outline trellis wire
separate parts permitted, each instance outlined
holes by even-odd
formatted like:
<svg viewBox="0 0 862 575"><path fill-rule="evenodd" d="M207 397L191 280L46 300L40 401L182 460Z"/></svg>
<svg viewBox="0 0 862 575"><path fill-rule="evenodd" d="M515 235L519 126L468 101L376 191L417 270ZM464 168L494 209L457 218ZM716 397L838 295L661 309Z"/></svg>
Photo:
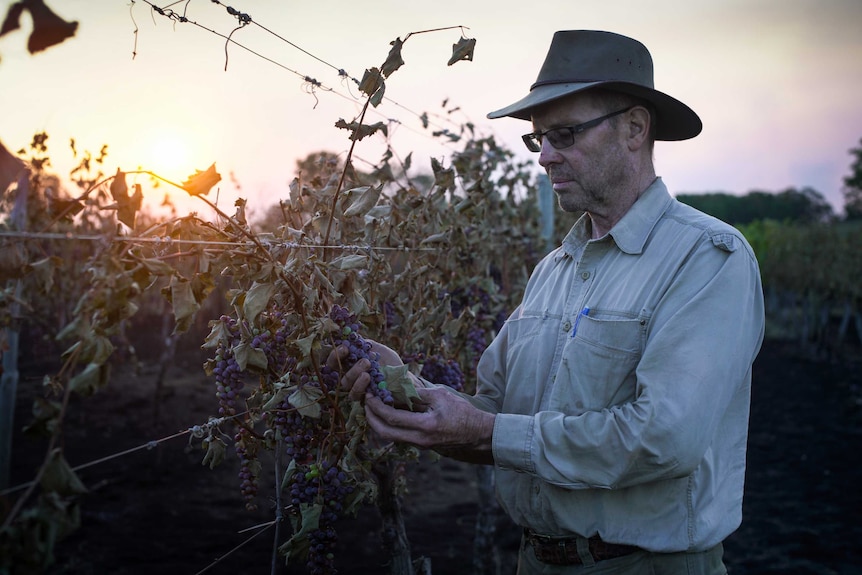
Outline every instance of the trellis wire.
<svg viewBox="0 0 862 575"><path fill-rule="evenodd" d="M297 76L314 88L318 88L326 92L330 92L351 102L357 102L356 98L344 95L334 88L328 87L318 80L308 75L304 74L238 42L230 36L223 34L189 18L167 7L162 8L147 0L142 0L156 13L175 22L188 23L217 36L224 39L227 44L233 44L257 57ZM230 14L238 18L243 26L252 23L281 41L337 71L339 76L349 79L359 86L360 81L342 69L308 51L257 22L247 14L234 9L215 0L210 0L214 3L225 7ZM446 128L429 120L426 113L424 121L423 115L384 95L383 100L391 103L430 125L446 130ZM373 108L373 112L390 122L394 122L447 148L445 143L433 139L426 134L417 131L397 119L387 117ZM455 122L437 114L433 114L443 121L460 128ZM451 28L465 28L462 26L455 26ZM176 2L167 6L174 6ZM134 33L137 35L137 26Z"/></svg>
<svg viewBox="0 0 862 575"><path fill-rule="evenodd" d="M0 238L9 238L23 241L30 240L104 241L163 245L168 246L173 244L227 247L254 247L255 243L248 241L185 240L173 238L169 236L157 237L116 236L94 235L81 235L68 233L34 232L0 231ZM261 242L269 246L290 249L308 248L362 251L397 251L401 252L416 251L435 251L439 249L434 247L380 246L348 244L344 245L331 245L277 241L262 239Z"/></svg>
<svg viewBox="0 0 862 575"><path fill-rule="evenodd" d="M151 450L156 447L161 443L189 434L199 438L227 420L244 414L241 413L233 416L226 416L219 418L212 418L205 424L192 426L185 430L156 440L151 440L141 445L109 455L71 468L74 472L103 463L144 449ZM0 496L5 496L31 486L34 482L27 482L11 487L0 492Z"/></svg>

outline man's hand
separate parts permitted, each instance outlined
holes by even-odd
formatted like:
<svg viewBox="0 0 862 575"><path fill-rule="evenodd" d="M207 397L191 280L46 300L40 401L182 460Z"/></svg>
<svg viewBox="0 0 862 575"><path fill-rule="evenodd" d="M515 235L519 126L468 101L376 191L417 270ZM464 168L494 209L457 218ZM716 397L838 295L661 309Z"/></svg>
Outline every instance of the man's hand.
<svg viewBox="0 0 862 575"><path fill-rule="evenodd" d="M394 408L371 396L366 397L366 418L373 431L383 440L405 442L424 448L432 449L456 458L475 462L492 463L491 444L495 416L477 408L464 398L443 388L419 388L418 411L413 412Z"/></svg>
<svg viewBox="0 0 862 575"><path fill-rule="evenodd" d="M359 400L365 395L372 378L368 372L371 367L370 360L363 358L356 362L350 369L345 372L343 363L349 352L346 346L339 346L330 353L327 359L327 364L330 368L342 373L341 387L349 392L348 397L353 400ZM398 366L404 364L398 354L390 348L373 340L366 340L372 347L368 355L379 354L378 365Z"/></svg>

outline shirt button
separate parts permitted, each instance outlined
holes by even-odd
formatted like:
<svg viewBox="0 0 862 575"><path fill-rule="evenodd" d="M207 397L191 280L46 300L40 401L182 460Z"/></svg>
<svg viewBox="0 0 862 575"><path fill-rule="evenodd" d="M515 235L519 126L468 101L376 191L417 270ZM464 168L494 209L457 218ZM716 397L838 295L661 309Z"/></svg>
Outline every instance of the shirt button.
<svg viewBox="0 0 862 575"><path fill-rule="evenodd" d="M564 332L568 332L572 327L572 326L571 322L567 320L562 324L562 328Z"/></svg>
<svg viewBox="0 0 862 575"><path fill-rule="evenodd" d="M583 271L581 274L582 279L586 280L589 279L590 275L590 272L588 271Z"/></svg>

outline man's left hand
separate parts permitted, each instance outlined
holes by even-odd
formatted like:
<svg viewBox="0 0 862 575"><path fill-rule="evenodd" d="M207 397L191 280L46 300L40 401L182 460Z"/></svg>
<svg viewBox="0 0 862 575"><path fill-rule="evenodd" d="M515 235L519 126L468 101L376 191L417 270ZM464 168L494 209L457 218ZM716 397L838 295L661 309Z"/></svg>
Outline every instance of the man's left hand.
<svg viewBox="0 0 862 575"><path fill-rule="evenodd" d="M388 406L377 398L370 395L366 396L366 415L369 425L379 437L385 440L409 443L424 448L433 449L460 459L469 459L462 454L470 453L469 460L491 461L491 442L495 415L476 408L464 398L443 388L418 388L420 399L417 403L418 411L409 411Z"/></svg>

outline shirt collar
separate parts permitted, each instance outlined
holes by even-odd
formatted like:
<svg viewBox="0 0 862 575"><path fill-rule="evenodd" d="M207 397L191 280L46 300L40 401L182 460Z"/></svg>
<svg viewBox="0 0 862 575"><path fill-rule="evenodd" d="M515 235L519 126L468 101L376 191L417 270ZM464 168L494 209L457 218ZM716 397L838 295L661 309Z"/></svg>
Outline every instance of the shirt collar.
<svg viewBox="0 0 862 575"><path fill-rule="evenodd" d="M622 252L630 254L640 254L652 229L671 204L673 200L661 178L657 177L641 195L619 222L610 230L609 234ZM588 217L585 213L576 222L565 238L562 243L562 250L565 255L572 256L590 240L589 221Z"/></svg>

